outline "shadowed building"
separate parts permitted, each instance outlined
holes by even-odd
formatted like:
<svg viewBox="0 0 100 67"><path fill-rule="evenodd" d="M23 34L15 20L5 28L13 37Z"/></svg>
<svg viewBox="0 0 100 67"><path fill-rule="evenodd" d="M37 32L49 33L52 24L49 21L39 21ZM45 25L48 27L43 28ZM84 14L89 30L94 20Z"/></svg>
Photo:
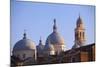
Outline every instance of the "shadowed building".
<svg viewBox="0 0 100 67"><path fill-rule="evenodd" d="M69 51L65 51L63 54L63 57L62 60L63 58L62 62L66 63L79 62L84 62L95 61L95 43L91 43L93 44L88 44L88 45L77 48L68 50Z"/></svg>

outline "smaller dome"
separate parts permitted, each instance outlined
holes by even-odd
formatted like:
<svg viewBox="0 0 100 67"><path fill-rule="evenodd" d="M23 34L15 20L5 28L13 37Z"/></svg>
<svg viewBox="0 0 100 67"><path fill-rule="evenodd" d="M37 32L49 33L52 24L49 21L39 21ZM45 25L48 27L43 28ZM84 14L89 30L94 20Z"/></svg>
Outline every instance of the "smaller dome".
<svg viewBox="0 0 100 67"><path fill-rule="evenodd" d="M49 42L45 45L44 50L45 51L54 51L54 48L52 44L48 41Z"/></svg>
<svg viewBox="0 0 100 67"><path fill-rule="evenodd" d="M44 46L42 42L41 38L40 37L39 44L38 46L37 44L37 51L41 52L42 50L43 52Z"/></svg>
<svg viewBox="0 0 100 67"><path fill-rule="evenodd" d="M26 50L31 49L35 49L35 47L34 42L29 39L23 39L19 41L15 44L13 51L14 50Z"/></svg>
<svg viewBox="0 0 100 67"><path fill-rule="evenodd" d="M35 43L31 40L26 38L26 33L24 33L24 35L23 39L19 40L15 45L13 49L13 51L20 50L32 50L37 49L35 47Z"/></svg>

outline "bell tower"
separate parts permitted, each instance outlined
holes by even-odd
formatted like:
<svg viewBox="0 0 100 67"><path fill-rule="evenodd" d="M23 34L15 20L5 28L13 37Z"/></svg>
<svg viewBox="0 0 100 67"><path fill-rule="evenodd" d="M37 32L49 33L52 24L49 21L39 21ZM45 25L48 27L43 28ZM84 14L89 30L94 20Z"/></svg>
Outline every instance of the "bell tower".
<svg viewBox="0 0 100 67"><path fill-rule="evenodd" d="M80 14L78 19L77 19L75 31L75 43L73 47L74 48L80 47L85 45L85 40L86 42L85 35L85 30L83 22L80 16Z"/></svg>

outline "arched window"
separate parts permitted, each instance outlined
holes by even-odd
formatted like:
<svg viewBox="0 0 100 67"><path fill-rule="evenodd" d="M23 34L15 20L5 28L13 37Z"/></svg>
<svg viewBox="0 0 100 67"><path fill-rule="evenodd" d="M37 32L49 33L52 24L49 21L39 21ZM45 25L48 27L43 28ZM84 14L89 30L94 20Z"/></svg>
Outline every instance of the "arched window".
<svg viewBox="0 0 100 67"><path fill-rule="evenodd" d="M80 39L81 37L81 31L80 33Z"/></svg>
<svg viewBox="0 0 100 67"><path fill-rule="evenodd" d="M75 31L75 39L77 39L77 33Z"/></svg>
<svg viewBox="0 0 100 67"><path fill-rule="evenodd" d="M78 31L76 34L76 38L78 41L79 38Z"/></svg>
<svg viewBox="0 0 100 67"><path fill-rule="evenodd" d="M83 33L83 39L84 37L84 31Z"/></svg>

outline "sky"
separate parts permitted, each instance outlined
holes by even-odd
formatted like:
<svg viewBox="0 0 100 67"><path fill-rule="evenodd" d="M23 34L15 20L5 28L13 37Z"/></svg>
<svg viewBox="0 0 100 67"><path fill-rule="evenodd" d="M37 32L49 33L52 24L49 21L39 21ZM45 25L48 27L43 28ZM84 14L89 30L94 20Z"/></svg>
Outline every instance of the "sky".
<svg viewBox="0 0 100 67"><path fill-rule="evenodd" d="M24 29L25 31L26 29L27 38L32 40L37 45L38 45L40 37L41 37L43 44L45 45L46 38L52 33L53 29L53 22L54 18L56 19L56 23L57 25L58 31L63 37L65 41L65 43L66 49L70 49L74 44L74 30L76 26L76 22L80 14L80 18L81 17L85 27L86 43L86 44L90 44L95 42L95 22L96 24L95 19L95 6L86 5L82 5L66 4L59 4L49 3L33 2L15 1L11 1L11 16L10 14L11 22L11 50L12 50L14 45L16 45L14 44L23 38Z"/></svg>

